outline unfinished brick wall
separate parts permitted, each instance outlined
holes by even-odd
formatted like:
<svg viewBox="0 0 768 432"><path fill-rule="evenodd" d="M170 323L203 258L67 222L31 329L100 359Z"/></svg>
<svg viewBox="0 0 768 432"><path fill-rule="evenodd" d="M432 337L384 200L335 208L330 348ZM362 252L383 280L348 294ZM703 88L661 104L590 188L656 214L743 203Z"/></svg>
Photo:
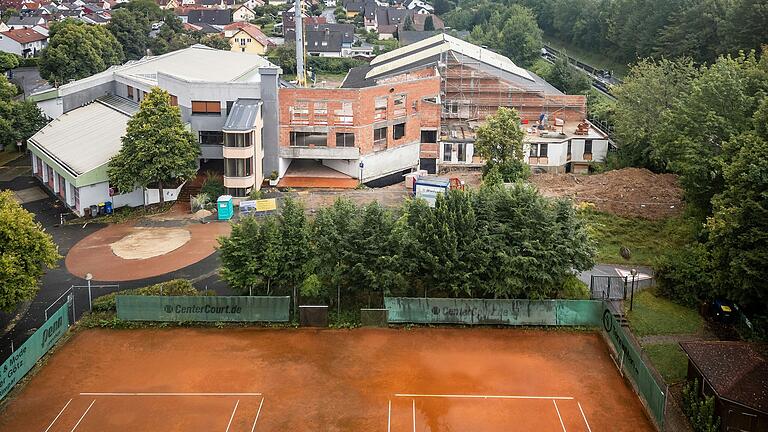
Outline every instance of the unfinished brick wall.
<svg viewBox="0 0 768 432"><path fill-rule="evenodd" d="M355 147L359 148L362 155L374 152L374 129L383 127L387 128L386 148L392 148L402 145L420 141L421 128L440 129L440 105L433 102L424 101L425 98L438 98L440 91L440 77L434 76L403 82L389 82L371 87L355 89L334 89L284 88L279 91L280 105L280 146L289 147L291 131L328 133L327 147L336 147L336 133L355 133ZM393 136L393 126L405 122L405 135L397 140ZM376 99L386 103L386 110L376 110ZM400 105L396 105L396 100L402 100L403 95L405 101Z"/></svg>

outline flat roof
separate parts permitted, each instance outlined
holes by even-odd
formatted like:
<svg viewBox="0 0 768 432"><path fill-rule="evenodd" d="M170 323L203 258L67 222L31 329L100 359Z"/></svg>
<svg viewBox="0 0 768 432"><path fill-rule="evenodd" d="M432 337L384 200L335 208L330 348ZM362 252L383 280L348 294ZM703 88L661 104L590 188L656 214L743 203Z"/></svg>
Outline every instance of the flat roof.
<svg viewBox="0 0 768 432"><path fill-rule="evenodd" d="M115 96L109 96L62 114L39 131L29 139L38 149L54 160L76 177L103 165L119 152L122 146L122 136L126 133L127 124L131 117L129 113L139 109L135 103L131 107L131 101Z"/></svg>

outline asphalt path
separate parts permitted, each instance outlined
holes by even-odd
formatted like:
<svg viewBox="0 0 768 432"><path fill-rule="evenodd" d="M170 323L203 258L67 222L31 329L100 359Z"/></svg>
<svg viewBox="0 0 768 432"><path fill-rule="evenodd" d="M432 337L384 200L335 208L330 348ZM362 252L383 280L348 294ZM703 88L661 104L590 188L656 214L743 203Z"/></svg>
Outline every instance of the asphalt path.
<svg viewBox="0 0 768 432"><path fill-rule="evenodd" d="M86 286L88 282L67 272L63 257L56 268L47 270L42 278L40 288L34 300L20 306L12 313L0 312L0 362L4 361L11 353L11 347L17 347L27 339L45 320L46 309L73 286ZM64 205L52 195L47 198L23 204L23 207L34 214L36 219L51 236L59 248L59 254L65 257L71 247L84 238L104 227L104 224L70 225L60 225L61 214L66 212ZM119 288L92 288L92 294L94 298L120 289L137 288L176 278L191 279L198 289L211 289L220 294L232 294L225 282L221 281L217 274L218 263L218 252L199 262L184 268L162 275L150 278L125 282L116 282L100 281L92 285L115 285L119 284ZM40 185L38 180L29 175L23 175L9 181L0 181L0 189L20 190ZM88 288L73 288L75 311L78 319L88 308ZM14 162L10 165L18 167L30 163L26 158ZM7 330L16 315L20 315L11 329ZM13 169L11 167L0 167L0 170Z"/></svg>

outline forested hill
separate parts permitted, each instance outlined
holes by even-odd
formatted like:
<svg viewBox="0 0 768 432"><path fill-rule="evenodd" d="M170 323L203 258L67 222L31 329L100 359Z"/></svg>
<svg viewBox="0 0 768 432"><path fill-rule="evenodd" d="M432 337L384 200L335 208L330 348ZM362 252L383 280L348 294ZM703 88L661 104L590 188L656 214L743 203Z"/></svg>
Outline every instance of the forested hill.
<svg viewBox="0 0 768 432"><path fill-rule="evenodd" d="M485 41L491 41L496 37L503 42L504 19L512 6L519 5L529 8L534 12L539 26L547 36L577 47L596 52L619 62L634 63L637 58L690 56L696 63L711 63L721 54L736 54L740 51L759 50L761 44L768 44L768 3L764 0L435 0L436 12L444 17L446 24L455 29L473 31L473 39L480 37Z"/></svg>

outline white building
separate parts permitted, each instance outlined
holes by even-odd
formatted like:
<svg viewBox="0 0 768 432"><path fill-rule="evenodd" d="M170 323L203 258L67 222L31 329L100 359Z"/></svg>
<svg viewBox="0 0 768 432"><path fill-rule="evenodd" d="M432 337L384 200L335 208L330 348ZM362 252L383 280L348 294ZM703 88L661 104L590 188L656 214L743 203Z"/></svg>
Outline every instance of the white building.
<svg viewBox="0 0 768 432"><path fill-rule="evenodd" d="M40 33L30 28L22 28L7 31L0 33L0 51L17 54L23 57L31 57L35 56L43 49L47 46L48 36Z"/></svg>

